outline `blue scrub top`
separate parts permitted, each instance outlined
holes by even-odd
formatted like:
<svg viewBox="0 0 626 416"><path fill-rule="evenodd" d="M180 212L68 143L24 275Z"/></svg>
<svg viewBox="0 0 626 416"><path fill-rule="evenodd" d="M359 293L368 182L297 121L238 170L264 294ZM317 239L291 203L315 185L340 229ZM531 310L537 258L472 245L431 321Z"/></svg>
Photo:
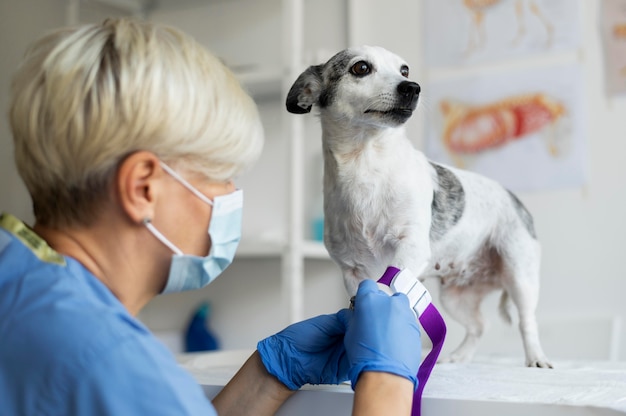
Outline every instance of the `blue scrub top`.
<svg viewBox="0 0 626 416"><path fill-rule="evenodd" d="M177 364L172 354L149 331L145 326L131 315L105 285L74 259L59 255L28 227L14 217L4 213L0 217L0 415L216 415L215 410L195 380Z"/></svg>

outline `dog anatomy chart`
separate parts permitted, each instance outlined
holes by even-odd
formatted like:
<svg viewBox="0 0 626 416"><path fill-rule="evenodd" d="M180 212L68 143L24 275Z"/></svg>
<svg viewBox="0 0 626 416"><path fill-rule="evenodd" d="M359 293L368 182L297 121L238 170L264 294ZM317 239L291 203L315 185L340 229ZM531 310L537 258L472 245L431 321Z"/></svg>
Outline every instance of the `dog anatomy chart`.
<svg viewBox="0 0 626 416"><path fill-rule="evenodd" d="M603 36L605 62L606 84L606 90L609 95L622 94L626 94L626 0L604 0L600 25Z"/></svg>
<svg viewBox="0 0 626 416"><path fill-rule="evenodd" d="M425 154L433 160L474 171L495 179L513 191L541 190L580 186L585 183L584 146L586 127L582 104L582 75L578 64L560 66L461 78L430 83L425 90L428 110Z"/></svg>
<svg viewBox="0 0 626 416"><path fill-rule="evenodd" d="M488 62L511 58L517 58L532 55L576 50L580 44L579 0L426 0L424 19L427 63L436 67Z"/></svg>

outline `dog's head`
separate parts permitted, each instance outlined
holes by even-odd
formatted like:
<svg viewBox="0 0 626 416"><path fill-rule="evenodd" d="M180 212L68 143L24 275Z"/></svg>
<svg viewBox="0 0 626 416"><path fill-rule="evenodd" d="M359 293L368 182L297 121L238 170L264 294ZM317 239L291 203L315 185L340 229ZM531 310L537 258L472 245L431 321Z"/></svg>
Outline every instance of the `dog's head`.
<svg viewBox="0 0 626 416"><path fill-rule="evenodd" d="M328 115L340 120L354 124L363 124L383 126L399 126L409 119L416 107L421 86L409 80L409 67L402 58L380 47L363 46L363 47L347 49L336 54L327 63L310 67L298 77L288 93L286 105L288 111L297 114L309 113L314 105L318 106L323 116Z"/></svg>

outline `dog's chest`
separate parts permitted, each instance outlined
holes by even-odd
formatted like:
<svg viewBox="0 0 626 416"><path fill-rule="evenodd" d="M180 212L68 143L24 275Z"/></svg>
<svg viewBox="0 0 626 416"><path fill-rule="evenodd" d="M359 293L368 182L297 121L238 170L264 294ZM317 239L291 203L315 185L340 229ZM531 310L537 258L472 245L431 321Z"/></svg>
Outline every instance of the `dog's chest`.
<svg viewBox="0 0 626 416"><path fill-rule="evenodd" d="M389 239L394 239L408 231L418 218L419 204L428 205L431 201L420 199L425 196L420 194L420 184L428 175L420 164L414 148L396 149L393 153L374 148L341 158L334 155L325 155L332 160L326 160L324 187L324 192L326 223L330 232L337 238L342 235L353 244L360 244L369 248L380 247ZM425 195L427 199L432 195L432 191L426 190Z"/></svg>
<svg viewBox="0 0 626 416"><path fill-rule="evenodd" d="M372 151L364 152L356 157L347 157L339 161L338 166L335 172L325 171L325 197L327 202L333 208L333 212L344 212L366 219L384 219L388 213L409 209L413 198L407 188L412 181L416 180L418 173L414 168L399 160L386 154Z"/></svg>

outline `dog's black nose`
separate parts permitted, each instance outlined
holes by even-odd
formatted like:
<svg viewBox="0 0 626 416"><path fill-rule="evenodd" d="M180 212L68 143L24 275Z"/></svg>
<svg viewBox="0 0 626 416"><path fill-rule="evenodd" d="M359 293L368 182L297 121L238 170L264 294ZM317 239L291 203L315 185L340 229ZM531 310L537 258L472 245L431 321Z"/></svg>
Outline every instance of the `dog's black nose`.
<svg viewBox="0 0 626 416"><path fill-rule="evenodd" d="M397 86L397 90L400 95L407 98L411 97L418 96L421 90L420 85L414 82L410 81L403 81Z"/></svg>

